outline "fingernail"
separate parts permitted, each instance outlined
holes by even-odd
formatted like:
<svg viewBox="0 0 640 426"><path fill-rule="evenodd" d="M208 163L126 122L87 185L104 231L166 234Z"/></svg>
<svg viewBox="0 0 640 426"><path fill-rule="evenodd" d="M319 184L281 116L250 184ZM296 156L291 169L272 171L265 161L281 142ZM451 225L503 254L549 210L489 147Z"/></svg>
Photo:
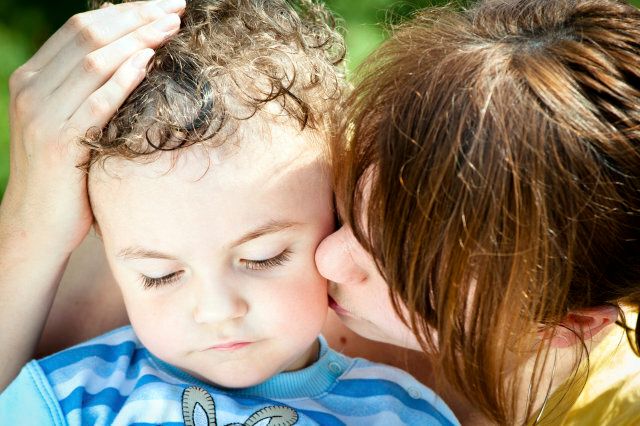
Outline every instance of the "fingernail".
<svg viewBox="0 0 640 426"><path fill-rule="evenodd" d="M132 65L137 68L144 69L149 61L153 55L155 53L153 49L147 48L137 53L132 60Z"/></svg>
<svg viewBox="0 0 640 426"><path fill-rule="evenodd" d="M158 6L167 12L174 12L179 11L185 8L186 4L185 0L161 0L158 4Z"/></svg>
<svg viewBox="0 0 640 426"><path fill-rule="evenodd" d="M164 32L168 32L174 30L179 27L180 23L180 17L176 14L170 14L159 20L154 23L154 27L160 31Z"/></svg>

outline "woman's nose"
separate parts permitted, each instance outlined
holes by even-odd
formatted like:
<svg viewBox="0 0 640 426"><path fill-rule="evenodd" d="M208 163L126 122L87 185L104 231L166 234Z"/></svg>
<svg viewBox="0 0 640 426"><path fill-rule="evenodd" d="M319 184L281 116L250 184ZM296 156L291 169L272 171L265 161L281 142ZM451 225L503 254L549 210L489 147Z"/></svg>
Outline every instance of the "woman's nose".
<svg viewBox="0 0 640 426"><path fill-rule="evenodd" d="M227 321L243 317L248 312L248 305L245 299L232 288L226 285L213 285L206 284L200 285L195 297L195 305L193 311L193 316L196 323L207 324L221 323Z"/></svg>
<svg viewBox="0 0 640 426"><path fill-rule="evenodd" d="M321 275L329 280L339 284L355 284L363 282L367 276L366 272L354 259L354 251L359 249L363 250L356 240L349 227L343 226L325 238L320 244L317 249L315 257L317 267Z"/></svg>

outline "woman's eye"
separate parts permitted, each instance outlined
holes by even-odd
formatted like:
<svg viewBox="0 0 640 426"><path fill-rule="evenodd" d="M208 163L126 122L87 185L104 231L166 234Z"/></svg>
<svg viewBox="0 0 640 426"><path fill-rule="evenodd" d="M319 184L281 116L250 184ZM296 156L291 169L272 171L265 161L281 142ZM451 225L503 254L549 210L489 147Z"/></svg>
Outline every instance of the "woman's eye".
<svg viewBox="0 0 640 426"><path fill-rule="evenodd" d="M154 278L143 275L141 275L141 280L144 288L147 289L166 285L171 284L177 281L183 273L183 271L178 271L158 278Z"/></svg>
<svg viewBox="0 0 640 426"><path fill-rule="evenodd" d="M261 260L257 260L241 259L240 261L246 269L253 270L264 270L273 268L282 265L290 259L291 250L286 249L276 256L268 259Z"/></svg>

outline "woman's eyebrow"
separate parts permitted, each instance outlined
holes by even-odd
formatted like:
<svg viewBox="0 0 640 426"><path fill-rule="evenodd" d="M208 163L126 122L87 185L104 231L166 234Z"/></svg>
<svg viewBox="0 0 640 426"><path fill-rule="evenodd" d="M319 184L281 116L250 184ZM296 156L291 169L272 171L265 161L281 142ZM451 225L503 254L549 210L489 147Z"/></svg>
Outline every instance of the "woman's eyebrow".
<svg viewBox="0 0 640 426"><path fill-rule="evenodd" d="M287 229L301 224L298 222L284 221L280 221L274 220L253 230L248 232L238 239L232 243L230 247L236 247L245 243L249 241L260 237L264 235L279 232L285 229Z"/></svg>

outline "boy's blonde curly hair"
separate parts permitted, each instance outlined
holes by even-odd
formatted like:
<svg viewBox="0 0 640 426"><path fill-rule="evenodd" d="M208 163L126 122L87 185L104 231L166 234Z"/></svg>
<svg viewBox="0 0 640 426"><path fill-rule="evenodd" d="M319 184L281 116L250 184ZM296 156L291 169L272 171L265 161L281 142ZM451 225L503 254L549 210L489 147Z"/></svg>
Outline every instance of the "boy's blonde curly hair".
<svg viewBox="0 0 640 426"><path fill-rule="evenodd" d="M337 106L345 91L344 68L345 47L343 38L336 28L334 17L325 7L310 0L189 0L183 15L180 31L159 48L149 65L147 76L133 92L102 131L87 135L82 142L91 149L91 158L86 167L110 157L133 159L147 157L151 154L186 147L195 143L222 144L233 132L239 123L266 109L271 113L291 118L303 129L309 127L324 132L333 128Z"/></svg>

